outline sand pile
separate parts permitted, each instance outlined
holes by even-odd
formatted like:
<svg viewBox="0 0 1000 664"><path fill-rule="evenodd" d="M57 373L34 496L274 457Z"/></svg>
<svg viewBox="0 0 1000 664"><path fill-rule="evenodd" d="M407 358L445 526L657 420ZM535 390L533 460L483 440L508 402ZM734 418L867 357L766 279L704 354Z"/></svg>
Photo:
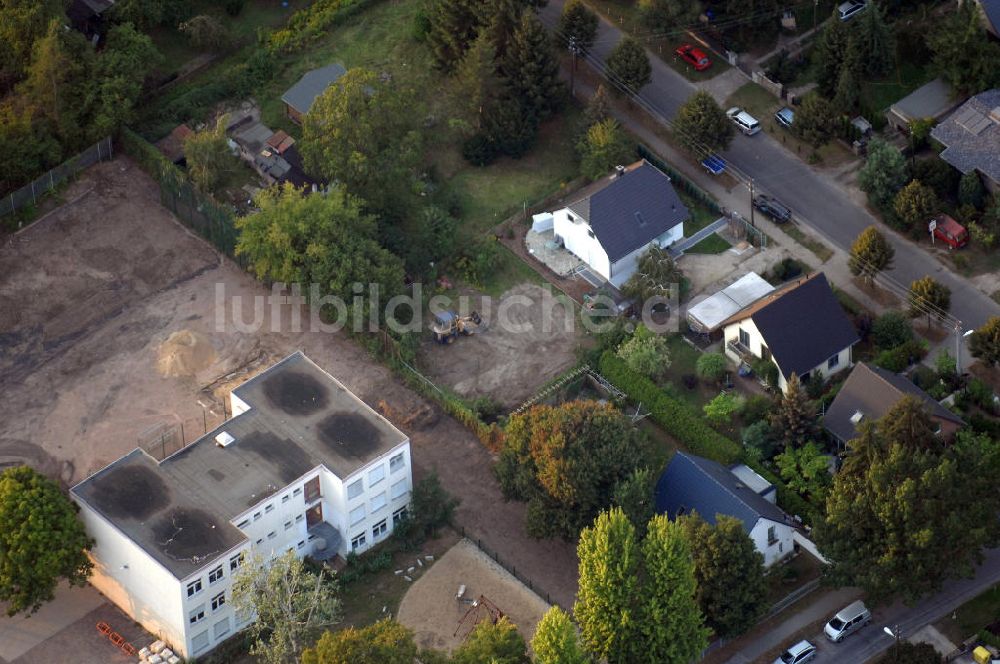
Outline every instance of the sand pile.
<svg viewBox="0 0 1000 664"><path fill-rule="evenodd" d="M157 366L160 373L165 376L172 377L193 376L212 365L216 358L216 352L209 338L202 334L188 330L181 330L171 334L159 347Z"/></svg>

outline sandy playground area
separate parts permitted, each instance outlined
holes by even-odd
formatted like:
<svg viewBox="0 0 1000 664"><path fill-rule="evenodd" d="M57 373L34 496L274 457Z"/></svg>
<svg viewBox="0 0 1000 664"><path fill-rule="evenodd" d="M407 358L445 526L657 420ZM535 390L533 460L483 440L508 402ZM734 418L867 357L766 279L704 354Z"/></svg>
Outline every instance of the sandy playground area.
<svg viewBox="0 0 1000 664"><path fill-rule="evenodd" d="M450 651L462 643L478 619L490 620L485 604L473 609L468 602L484 596L506 615L516 626L526 641L530 641L538 623L549 607L544 600L495 562L468 539L462 539L413 583L401 602L397 619L415 632L419 646ZM455 597L461 584L466 586L463 602ZM471 607L473 612L462 622Z"/></svg>

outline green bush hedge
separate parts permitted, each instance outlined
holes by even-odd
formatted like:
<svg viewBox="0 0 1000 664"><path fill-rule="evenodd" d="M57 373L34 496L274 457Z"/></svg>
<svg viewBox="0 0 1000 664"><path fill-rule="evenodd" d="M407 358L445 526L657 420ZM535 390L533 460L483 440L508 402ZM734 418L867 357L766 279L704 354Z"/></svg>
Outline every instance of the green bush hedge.
<svg viewBox="0 0 1000 664"><path fill-rule="evenodd" d="M649 410L654 421L669 434L675 437L692 453L726 464L742 461L742 448L738 444L715 431L704 422L701 416L686 405L672 398L647 378L630 370L623 361L608 350L600 358L600 372L617 387L626 393L633 401L640 402Z"/></svg>
<svg viewBox="0 0 1000 664"><path fill-rule="evenodd" d="M313 4L293 14L284 27L272 33L267 42L267 48L273 53L282 52L286 53L295 51L305 46L308 42L321 36L330 28L379 0L317 0Z"/></svg>
<svg viewBox="0 0 1000 664"><path fill-rule="evenodd" d="M744 463L769 482L776 487L778 505L786 512L792 515L798 516L808 525L814 525L821 514L820 509L809 502L793 490L789 489L780 478L756 460L746 459Z"/></svg>

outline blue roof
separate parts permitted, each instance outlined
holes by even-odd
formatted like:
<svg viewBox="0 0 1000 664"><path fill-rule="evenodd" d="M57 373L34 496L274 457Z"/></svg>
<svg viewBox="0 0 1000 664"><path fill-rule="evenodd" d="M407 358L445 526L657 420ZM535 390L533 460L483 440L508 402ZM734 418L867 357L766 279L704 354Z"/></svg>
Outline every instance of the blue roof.
<svg viewBox="0 0 1000 664"><path fill-rule="evenodd" d="M655 492L656 513L666 513L671 519L696 511L708 524L714 524L718 514L736 517L743 522L745 532L749 534L761 517L781 523L791 522L791 518L779 508L745 485L726 467L714 461L678 451L673 457L658 481Z"/></svg>
<svg viewBox="0 0 1000 664"><path fill-rule="evenodd" d="M1000 32L1000 0L979 0L979 4L983 11L983 12L995 31Z"/></svg>

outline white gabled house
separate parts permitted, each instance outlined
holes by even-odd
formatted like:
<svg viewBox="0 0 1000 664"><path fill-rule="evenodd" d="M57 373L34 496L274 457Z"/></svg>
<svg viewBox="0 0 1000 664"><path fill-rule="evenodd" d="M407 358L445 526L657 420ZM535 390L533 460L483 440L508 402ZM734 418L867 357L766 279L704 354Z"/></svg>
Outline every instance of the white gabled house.
<svg viewBox="0 0 1000 664"><path fill-rule="evenodd" d="M657 482L655 497L656 513L667 514L671 520L695 512L709 524L715 524L717 515L731 516L740 520L746 533L764 558L764 565L768 567L790 555L794 551L793 535L798 527L797 522L776 505L776 488L747 466L740 464L728 468L714 461L682 452L676 452Z"/></svg>
<svg viewBox="0 0 1000 664"><path fill-rule="evenodd" d="M597 181L580 191L576 197L563 208L552 213L552 226L556 240L590 267L595 273L616 286L621 286L635 271L638 260L652 243L665 248L684 238L683 224L691 215L674 188L669 177L647 161L643 160L626 167L618 166L614 173Z"/></svg>
<svg viewBox="0 0 1000 664"><path fill-rule="evenodd" d="M406 518L412 486L409 438L299 351L231 391L232 418L175 454L159 461L138 448L70 489L88 533L96 541L91 553L95 567L90 582L117 606L186 659L202 656L249 623L253 616L237 614L232 608L232 578L250 551L268 560L288 551L322 560L364 551L389 536L398 522Z"/></svg>
<svg viewBox="0 0 1000 664"><path fill-rule="evenodd" d="M825 377L848 368L852 365L852 348L859 340L856 330L839 303L823 273L816 273L788 284L762 297L749 306L734 314L722 323L725 354L737 363L759 359L770 360L778 367L779 386L783 393L793 372L804 382L815 376Z"/></svg>

